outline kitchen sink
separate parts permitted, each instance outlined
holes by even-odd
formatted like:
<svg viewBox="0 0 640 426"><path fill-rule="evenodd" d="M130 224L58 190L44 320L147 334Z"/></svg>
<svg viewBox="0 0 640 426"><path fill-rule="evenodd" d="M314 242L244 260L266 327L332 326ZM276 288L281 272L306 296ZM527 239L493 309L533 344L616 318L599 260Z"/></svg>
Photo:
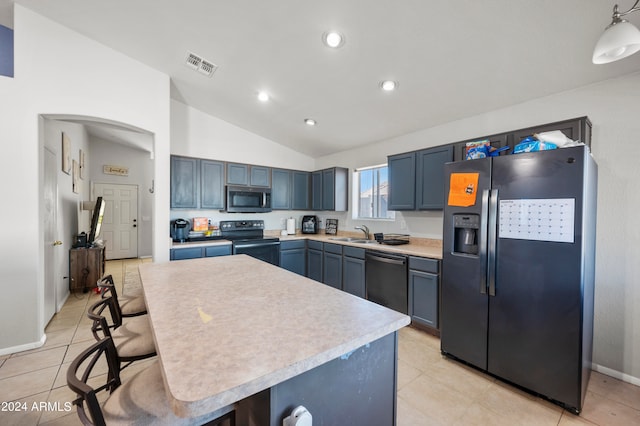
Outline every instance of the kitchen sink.
<svg viewBox="0 0 640 426"><path fill-rule="evenodd" d="M361 238L345 237L335 237L331 238L328 238L331 240L338 241L355 243L360 244L377 244L377 241L373 240L366 240Z"/></svg>

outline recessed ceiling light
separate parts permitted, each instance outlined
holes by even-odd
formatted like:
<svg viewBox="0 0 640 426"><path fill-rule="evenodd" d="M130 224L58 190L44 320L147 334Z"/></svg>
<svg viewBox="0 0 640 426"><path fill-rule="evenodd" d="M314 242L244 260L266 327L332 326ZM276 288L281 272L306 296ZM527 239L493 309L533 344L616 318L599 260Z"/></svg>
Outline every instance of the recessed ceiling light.
<svg viewBox="0 0 640 426"><path fill-rule="evenodd" d="M263 102L267 102L270 98L267 92L263 91L260 91L257 96L259 101Z"/></svg>
<svg viewBox="0 0 640 426"><path fill-rule="evenodd" d="M345 42L345 38L343 34L333 31L325 32L322 37L323 43L327 46L333 48L338 48L343 46Z"/></svg>
<svg viewBox="0 0 640 426"><path fill-rule="evenodd" d="M315 126L317 122L316 121L316 120L309 118L307 118L304 120L305 124L306 124L310 126Z"/></svg>
<svg viewBox="0 0 640 426"><path fill-rule="evenodd" d="M385 80L380 83L380 87L385 91L393 91L398 88L398 84L396 81L390 80Z"/></svg>

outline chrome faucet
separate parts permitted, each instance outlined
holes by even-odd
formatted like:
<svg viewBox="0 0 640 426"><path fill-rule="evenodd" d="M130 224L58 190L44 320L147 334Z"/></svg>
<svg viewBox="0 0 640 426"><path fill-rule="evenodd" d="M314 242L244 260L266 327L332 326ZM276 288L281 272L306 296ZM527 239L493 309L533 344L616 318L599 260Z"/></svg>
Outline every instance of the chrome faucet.
<svg viewBox="0 0 640 426"><path fill-rule="evenodd" d="M370 236L368 227L364 225L359 225L361 226L357 226L354 228L363 231L365 235L365 237L368 241L370 238Z"/></svg>

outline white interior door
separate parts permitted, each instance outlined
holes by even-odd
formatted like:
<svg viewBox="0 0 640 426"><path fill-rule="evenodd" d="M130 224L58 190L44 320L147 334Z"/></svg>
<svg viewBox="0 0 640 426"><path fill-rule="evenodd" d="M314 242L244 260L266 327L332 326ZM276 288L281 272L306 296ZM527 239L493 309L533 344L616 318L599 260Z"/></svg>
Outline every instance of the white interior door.
<svg viewBox="0 0 640 426"><path fill-rule="evenodd" d="M44 324L47 324L56 312L57 303L56 298L57 291L56 287L58 283L62 281L57 267L58 263L57 259L57 255L63 244L56 239L57 229L57 167L56 154L45 147L44 152L44 213Z"/></svg>
<svg viewBox="0 0 640 426"><path fill-rule="evenodd" d="M138 210L138 186L121 184L95 184L94 189L95 197L102 196L105 201L105 209L102 224L102 229L99 238L105 241L105 259L109 259L138 258L138 222L137 218Z"/></svg>

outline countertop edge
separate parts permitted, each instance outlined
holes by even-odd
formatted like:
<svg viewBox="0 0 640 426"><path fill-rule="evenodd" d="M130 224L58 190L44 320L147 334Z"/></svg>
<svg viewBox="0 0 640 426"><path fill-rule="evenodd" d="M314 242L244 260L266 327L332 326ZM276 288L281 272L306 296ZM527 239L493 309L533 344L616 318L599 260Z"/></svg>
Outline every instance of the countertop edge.
<svg viewBox="0 0 640 426"><path fill-rule="evenodd" d="M260 377L217 395L204 402L181 401L170 394L163 372L163 379L174 413L181 417L198 417L206 414L220 411L221 414L239 401L306 372L358 349L367 344L397 331L411 323L410 316L404 316L389 323L375 331L365 334L326 351L300 361L287 367Z"/></svg>

